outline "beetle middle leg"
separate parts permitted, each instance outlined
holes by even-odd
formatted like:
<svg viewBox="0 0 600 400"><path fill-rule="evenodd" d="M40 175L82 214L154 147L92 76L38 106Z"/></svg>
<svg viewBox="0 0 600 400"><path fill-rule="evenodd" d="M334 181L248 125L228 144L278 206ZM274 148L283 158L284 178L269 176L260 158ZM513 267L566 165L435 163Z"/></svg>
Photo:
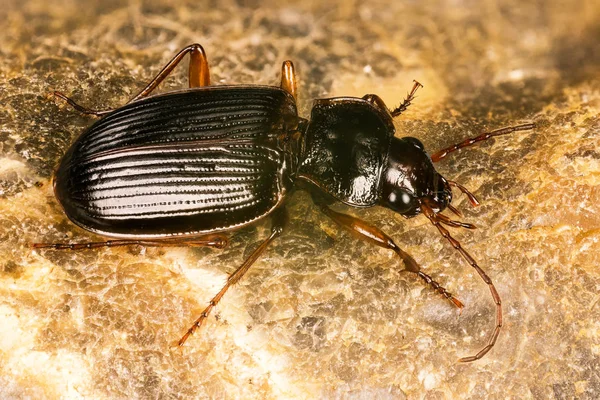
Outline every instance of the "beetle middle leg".
<svg viewBox="0 0 600 400"><path fill-rule="evenodd" d="M188 75L189 87L198 87L210 85L210 75L206 53L200 44L195 43L187 46L178 52L163 68L147 86L131 99L128 103L138 100L147 96L169 75L189 52L190 57ZM80 113L101 117L115 110L114 109L104 110L95 110L84 107L80 105L62 93L55 91L53 95L63 100Z"/></svg>
<svg viewBox="0 0 600 400"><path fill-rule="evenodd" d="M423 272L418 264L411 255L402 250L393 240L393 239L376 227L372 226L361 220L352 216L334 211L321 199L313 195L313 200L319 207L321 211L339 225L348 230L356 237L381 247L392 250L403 260L405 268L408 271L417 274L425 283L429 285L453 304L460 309L464 307L463 303L455 297L427 274Z"/></svg>
<svg viewBox="0 0 600 400"><path fill-rule="evenodd" d="M273 213L272 222L271 235L264 241L254 251L244 262L244 263L229 276L226 283L223 287L212 299L193 324L178 342L178 346L182 346L186 341L196 330L200 328L214 307L218 304L229 288L237 283L245 274L253 264L265 250L272 241L281 235L285 227L287 216L286 212L284 208L280 208Z"/></svg>
<svg viewBox="0 0 600 400"><path fill-rule="evenodd" d="M281 82L281 88L292 95L297 102L297 80L295 70L292 61L287 60L282 63Z"/></svg>
<svg viewBox="0 0 600 400"><path fill-rule="evenodd" d="M414 100L416 91L423 86L422 84L415 80L414 79L414 83L413 87L407 96L403 101L401 105L391 111L392 116L395 117L399 116L401 113L405 111L412 102Z"/></svg>

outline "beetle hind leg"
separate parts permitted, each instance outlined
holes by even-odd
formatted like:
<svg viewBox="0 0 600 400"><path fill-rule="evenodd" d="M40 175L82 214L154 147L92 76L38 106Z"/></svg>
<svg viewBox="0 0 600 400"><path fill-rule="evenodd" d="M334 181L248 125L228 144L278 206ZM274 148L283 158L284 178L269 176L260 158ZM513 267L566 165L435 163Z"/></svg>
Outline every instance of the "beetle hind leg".
<svg viewBox="0 0 600 400"><path fill-rule="evenodd" d="M96 110L84 107L80 105L70 98L64 94L58 91L54 91L51 95L62 100L78 112L85 115L92 115L97 117L101 117L113 111L113 109L105 110Z"/></svg>
<svg viewBox="0 0 600 400"><path fill-rule="evenodd" d="M280 236L284 229L287 217L285 209L281 208L273 213L273 223L270 236L264 241L254 251L244 262L244 263L229 276L226 283L222 288L211 300L206 308L202 312L192 325L178 342L178 346L182 346L195 331L200 328L209 315L212 310L220 301L230 287L236 284L240 280L273 240Z"/></svg>
<svg viewBox="0 0 600 400"><path fill-rule="evenodd" d="M35 249L72 250L77 250L94 249L104 247L121 247L125 246L138 245L146 247L212 247L222 249L226 247L228 243L227 237L220 235L209 235L193 238L186 238L154 240L144 239L118 239L99 242L59 243L34 243L30 246Z"/></svg>
<svg viewBox="0 0 600 400"><path fill-rule="evenodd" d="M190 58L188 75L189 83L189 87L200 87L210 85L210 75L206 53L200 44L195 43L187 46L178 52L146 86L146 87L130 100L128 103L141 99L150 95L165 78L169 75L189 52ZM63 100L77 111L83 114L101 117L114 111L114 109L104 110L95 110L84 107L80 105L65 95L59 92L54 92L53 95Z"/></svg>
<svg viewBox="0 0 600 400"><path fill-rule="evenodd" d="M138 100L147 96L169 75L188 53L190 56L188 78L190 87L198 87L210 85L210 77L208 63L206 53L200 44L195 43L187 46L178 52L163 68L147 86L129 101L132 102Z"/></svg>

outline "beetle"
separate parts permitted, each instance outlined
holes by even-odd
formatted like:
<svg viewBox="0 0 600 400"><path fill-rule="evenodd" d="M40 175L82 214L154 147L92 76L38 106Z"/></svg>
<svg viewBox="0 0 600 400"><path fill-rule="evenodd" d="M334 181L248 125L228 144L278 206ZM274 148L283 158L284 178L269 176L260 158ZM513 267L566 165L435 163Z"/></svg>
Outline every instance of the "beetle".
<svg viewBox="0 0 600 400"><path fill-rule="evenodd" d="M265 250L284 231L286 219L285 203L296 188L308 190L319 209L339 225L361 239L395 252L403 262L406 270L415 274L460 309L463 304L421 269L416 261L380 229L352 216L335 211L329 206L336 201L357 208L383 206L407 218L423 214L478 273L489 288L496 307L495 325L486 345L476 355L460 358L461 363L481 359L494 346L502 326L501 299L492 281L445 227L474 229L473 225L452 219L441 213L447 209L460 217L461 213L452 204L452 187L464 193L474 206L479 202L465 187L440 175L433 165L454 151L496 136L533 129L533 122L483 133L428 156L420 140L410 137L396 138L393 120L408 108L421 84L415 81L412 89L400 106L390 110L379 96L370 93L361 98L343 97L314 100L310 119L299 117L296 106L297 80L293 64L290 60L283 62L280 86L237 85L211 86L206 52L198 43L182 49L141 92L123 107L102 111L85 108L60 92L53 93L81 113L101 117L77 138L62 158L53 177L54 194L70 220L81 228L113 239L101 242L77 243L36 243L32 247L73 250L138 244L148 246L204 246L223 248L228 243L225 234L267 217L272 219L271 233L228 278L225 284L179 341L180 346L200 327L231 286L237 283ZM152 92L172 71L189 54L189 89L150 96Z"/></svg>

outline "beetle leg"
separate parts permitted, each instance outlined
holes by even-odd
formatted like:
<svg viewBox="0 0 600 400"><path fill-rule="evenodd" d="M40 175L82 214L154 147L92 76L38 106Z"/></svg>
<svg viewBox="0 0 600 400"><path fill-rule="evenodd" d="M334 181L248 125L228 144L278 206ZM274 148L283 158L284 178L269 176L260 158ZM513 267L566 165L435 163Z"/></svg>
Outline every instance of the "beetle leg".
<svg viewBox="0 0 600 400"><path fill-rule="evenodd" d="M210 84L210 76L206 54L202 46L196 43L188 46L179 51L165 66L147 86L129 101L133 102L149 95L174 69L182 60L186 54L190 53L189 76L189 86L192 87L206 86Z"/></svg>
<svg viewBox="0 0 600 400"><path fill-rule="evenodd" d="M207 58L204 50L201 45L196 43L188 46L179 51L165 66L148 85L128 102L129 103L138 100L147 96L167 77L182 60L186 54L190 53L189 70L188 74L189 78L189 87L195 87L208 86L210 83L210 76ZM101 117L115 110L114 109L104 110L94 110L83 107L65 95L59 92L54 92L53 95L63 100L80 113Z"/></svg>
<svg viewBox="0 0 600 400"><path fill-rule="evenodd" d="M356 237L381 247L393 250L403 261L406 270L417 274L425 283L433 287L433 289L442 295L460 309L464 307L463 303L455 297L443 287L428 275L421 271L420 267L411 255L399 248L393 240L389 236L379 229L364 222L352 216L334 211L325 204L318 202L321 211L339 225L348 230Z"/></svg>
<svg viewBox="0 0 600 400"><path fill-rule="evenodd" d="M202 46L198 44L191 45L189 67L188 77L189 79L189 86L193 87L210 86L210 75L207 57L205 52Z"/></svg>
<svg viewBox="0 0 600 400"><path fill-rule="evenodd" d="M364 96L361 98L372 104L383 111L391 114L391 111L390 111L385 103L378 95L374 94L368 94Z"/></svg>
<svg viewBox="0 0 600 400"><path fill-rule="evenodd" d="M392 117L396 117L406 110L413 100L414 100L416 91L421 87L423 87L423 85L417 81L415 79L413 87L407 96L406 99L403 100L402 104L393 110L391 112Z"/></svg>
<svg viewBox="0 0 600 400"><path fill-rule="evenodd" d="M295 70L292 61L287 60L282 63L281 84L281 88L292 95L297 102L297 80Z"/></svg>
<svg viewBox="0 0 600 400"><path fill-rule="evenodd" d="M220 291L213 297L208 306L204 309L200 315L179 341L177 345L182 346L186 341L196 330L200 328L214 307L218 304L229 288L238 282L274 239L281 235L285 227L287 216L284 208L279 208L273 215L273 222L270 236L264 241L254 251L244 262L244 263L229 276L226 283Z"/></svg>
<svg viewBox="0 0 600 400"><path fill-rule="evenodd" d="M508 134L513 132L530 130L535 128L535 124L533 123L522 124L522 125L507 127L483 133L475 137L470 138L441 150L432 155L431 158L433 162L437 162L444 158L449 154L462 148L471 146L479 142L498 136Z"/></svg>
<svg viewBox="0 0 600 400"><path fill-rule="evenodd" d="M112 109L108 110L95 110L84 107L80 105L73 100L62 93L58 91L55 91L51 94L55 97L59 98L64 101L73 108L77 111L83 114L87 115L91 115L101 117L115 110Z"/></svg>
<svg viewBox="0 0 600 400"><path fill-rule="evenodd" d="M208 235L199 237L191 238L165 239L159 240L148 240L144 239L138 240L111 240L100 242L68 243L33 243L31 248L40 249L47 248L57 250L76 250L93 249L103 247L117 247L133 245L138 245L148 247L182 247L186 246L193 247L212 247L221 249L226 247L228 243L227 237L220 235Z"/></svg>

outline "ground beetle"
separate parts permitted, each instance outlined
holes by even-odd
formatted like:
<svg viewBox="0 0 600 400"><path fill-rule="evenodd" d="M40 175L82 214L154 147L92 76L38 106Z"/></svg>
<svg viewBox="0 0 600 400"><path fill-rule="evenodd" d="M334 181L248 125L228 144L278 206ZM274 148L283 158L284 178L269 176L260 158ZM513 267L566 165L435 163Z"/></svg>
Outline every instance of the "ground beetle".
<svg viewBox="0 0 600 400"><path fill-rule="evenodd" d="M292 61L283 62L280 87L249 85L211 86L206 55L201 45L193 44L181 50L142 91L126 105L115 110L97 111L82 107L61 93L53 92L81 113L102 117L74 142L60 162L53 181L55 194L70 220L79 226L100 235L117 238L106 242L34 244L34 248L79 249L137 244L148 246L197 246L226 247L227 239L223 234L270 216L272 220L271 234L228 279L226 283L180 340L180 346L198 329L229 288L238 282L268 246L285 229L285 201L296 187L309 190L315 203L326 215L361 239L393 251L403 260L405 269L416 274L460 309L463 304L421 270L417 262L381 230L354 217L331 210L330 203L338 201L357 208L384 206L408 218L424 214L488 285L496 306L495 326L486 346L475 355L459 359L464 362L478 360L494 346L502 325L501 300L491 280L444 226L473 229L473 225L453 220L440 213L447 208L460 217L460 212L451 205L453 186L465 194L474 206L479 203L467 189L437 173L433 164L454 151L495 136L534 128L532 123L487 132L440 151L430 157L419 140L411 137L396 138L393 120L408 108L420 84L415 81L411 91L399 107L390 111L379 96L370 93L362 98L344 97L315 100L309 120L298 117L296 105L296 78ZM190 57L189 89L147 97L188 53Z"/></svg>

